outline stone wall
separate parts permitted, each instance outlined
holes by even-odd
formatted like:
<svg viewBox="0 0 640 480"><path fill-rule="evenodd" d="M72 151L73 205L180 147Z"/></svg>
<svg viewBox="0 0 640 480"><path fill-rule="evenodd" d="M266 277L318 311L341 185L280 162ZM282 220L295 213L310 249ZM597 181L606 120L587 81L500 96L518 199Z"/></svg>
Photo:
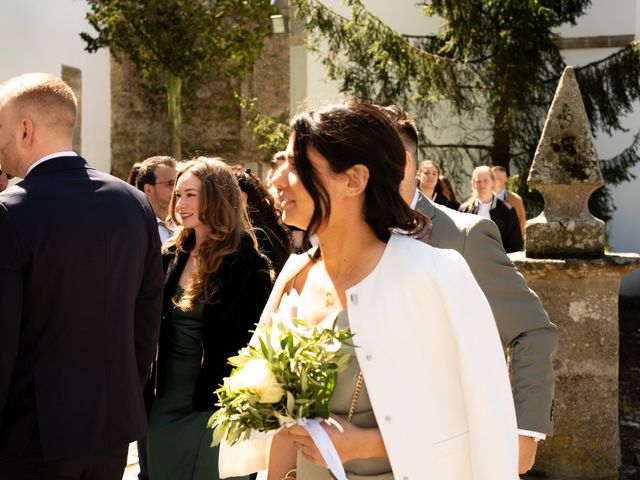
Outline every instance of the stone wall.
<svg viewBox="0 0 640 480"><path fill-rule="evenodd" d="M184 158L202 154L222 156L231 163L247 164L261 175L266 168L263 163L270 158L272 152L259 149L253 140L251 130L246 124L245 115L234 98L232 89L225 80L217 78L212 74L209 81L195 86L186 81L183 87L182 129ZM163 91L153 92L144 87L136 70L126 58L121 57L111 61L111 92L112 118L111 122L112 174L125 179L132 164L152 155L166 155L171 153L169 124L166 113L166 98ZM272 116L288 115L289 101L289 37L285 35L274 35L268 39L263 56L256 64L241 88L242 95L250 98L258 97L257 105L260 111Z"/></svg>

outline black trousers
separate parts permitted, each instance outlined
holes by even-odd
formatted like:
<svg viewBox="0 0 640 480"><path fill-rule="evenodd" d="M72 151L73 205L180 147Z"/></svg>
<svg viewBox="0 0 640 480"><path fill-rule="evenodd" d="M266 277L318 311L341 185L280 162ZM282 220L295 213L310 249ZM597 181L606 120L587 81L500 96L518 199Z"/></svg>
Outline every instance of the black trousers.
<svg viewBox="0 0 640 480"><path fill-rule="evenodd" d="M52 461L44 461L40 452L27 452L18 456L3 455L0 459L0 480L121 480L126 466L128 445L124 445L115 448L111 448L88 456Z"/></svg>
<svg viewBox="0 0 640 480"><path fill-rule="evenodd" d="M148 456L147 453L147 437L146 434L143 438L137 441L137 448L138 452L139 466L140 470L138 476L138 480L149 480L148 474L147 461Z"/></svg>

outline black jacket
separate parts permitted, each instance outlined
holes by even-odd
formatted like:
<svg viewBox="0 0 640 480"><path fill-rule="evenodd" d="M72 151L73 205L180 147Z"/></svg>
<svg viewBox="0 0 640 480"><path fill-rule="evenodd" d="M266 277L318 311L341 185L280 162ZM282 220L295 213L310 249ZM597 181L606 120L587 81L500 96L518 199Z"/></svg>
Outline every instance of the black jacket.
<svg viewBox="0 0 640 480"><path fill-rule="evenodd" d="M216 397L213 393L222 382L223 378L229 375L231 368L227 362L228 357L236 355L239 349L247 344L269 296L272 287L268 259L257 251L248 236L243 239L238 252L225 258L221 267L216 276L220 283L219 289L210 303L204 305L204 321L202 333L203 359L199 375L193 390L192 405L195 412L215 409ZM153 390L154 398L161 398L164 392L166 375L166 366L170 345L170 327L171 313L174 307L172 301L179 279L189 257L189 253L180 253L175 247L163 255L163 262L166 266L165 285L163 300L163 310L157 356L152 369L151 380L148 387Z"/></svg>
<svg viewBox="0 0 640 480"><path fill-rule="evenodd" d="M490 211L491 220L497 225L500 233L504 249L508 253L522 250L524 244L519 222L516 211L511 206L494 196L492 207ZM472 197L460 206L459 211L467 213L477 214L478 208L478 203L476 197Z"/></svg>
<svg viewBox="0 0 640 480"><path fill-rule="evenodd" d="M38 429L44 460L69 459L128 444L143 435L147 428L141 387L155 353L161 308L162 271L156 218L144 194L122 181L93 169L80 157L56 157L35 167L24 181L0 193L0 459L6 453L22 454Z"/></svg>

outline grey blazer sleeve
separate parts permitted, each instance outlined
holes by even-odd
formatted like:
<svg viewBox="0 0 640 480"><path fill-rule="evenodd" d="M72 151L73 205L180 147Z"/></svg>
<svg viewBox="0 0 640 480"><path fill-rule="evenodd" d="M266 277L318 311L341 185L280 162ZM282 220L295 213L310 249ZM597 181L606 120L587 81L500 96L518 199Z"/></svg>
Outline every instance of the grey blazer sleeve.
<svg viewBox="0 0 640 480"><path fill-rule="evenodd" d="M553 431L552 407L555 381L552 362L558 342L556 327L550 321L537 295L529 289L524 278L517 270L506 254L501 245L499 232L494 223L483 219L468 225L467 234L462 252L479 285L489 301L499 332L503 346L511 350L512 385L519 429L535 431L551 435Z"/></svg>

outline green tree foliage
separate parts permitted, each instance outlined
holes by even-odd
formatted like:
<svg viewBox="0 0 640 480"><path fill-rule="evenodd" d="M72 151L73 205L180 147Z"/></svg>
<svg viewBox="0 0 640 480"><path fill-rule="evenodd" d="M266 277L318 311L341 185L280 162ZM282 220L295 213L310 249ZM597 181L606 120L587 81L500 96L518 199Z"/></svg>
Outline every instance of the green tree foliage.
<svg viewBox="0 0 640 480"><path fill-rule="evenodd" d="M240 103L241 108L244 110L247 116L247 125L251 127L254 140L259 141L258 148L272 152L286 149L289 140L290 132L285 113L278 118L274 118L263 113L256 107L257 98L245 98L236 93L235 96Z"/></svg>
<svg viewBox="0 0 640 480"><path fill-rule="evenodd" d="M86 51L94 52L103 47L108 47L114 55L121 53L128 57L137 68L148 86L165 88L167 95L168 113L172 129L173 154L177 158L181 158L181 108L182 86L185 81L196 83L205 80L212 74L232 82L241 80L262 53L265 38L270 34L270 18L271 8L269 0L87 0L91 9L86 18L98 34L80 33L81 38L86 42Z"/></svg>
<svg viewBox="0 0 640 480"><path fill-rule="evenodd" d="M557 27L566 23L574 24L590 4L590 0L433 0L423 2L424 14L441 18L440 30L436 35L412 36L399 34L366 9L361 0L343 0L352 13L349 18L342 17L318 0L293 0L298 16L306 20L309 47L320 53L330 78L339 81L342 92L361 99L383 103L396 103L407 108L422 124L423 153L439 160L445 171L454 176L468 170L469 165L493 164L528 172L556 86L565 65L555 41ZM634 42L607 58L575 69L593 132L602 131L609 133L622 130L621 119L632 110L632 103L640 98L640 44ZM614 209L608 187L633 178L629 169L640 161L637 150L640 142L640 134L636 134L631 145L613 159L600 161L607 185L593 196L590 203L592 211L601 218L610 219ZM541 209L541 197L526 187L526 175L519 175L519 192L525 196L532 214Z"/></svg>

